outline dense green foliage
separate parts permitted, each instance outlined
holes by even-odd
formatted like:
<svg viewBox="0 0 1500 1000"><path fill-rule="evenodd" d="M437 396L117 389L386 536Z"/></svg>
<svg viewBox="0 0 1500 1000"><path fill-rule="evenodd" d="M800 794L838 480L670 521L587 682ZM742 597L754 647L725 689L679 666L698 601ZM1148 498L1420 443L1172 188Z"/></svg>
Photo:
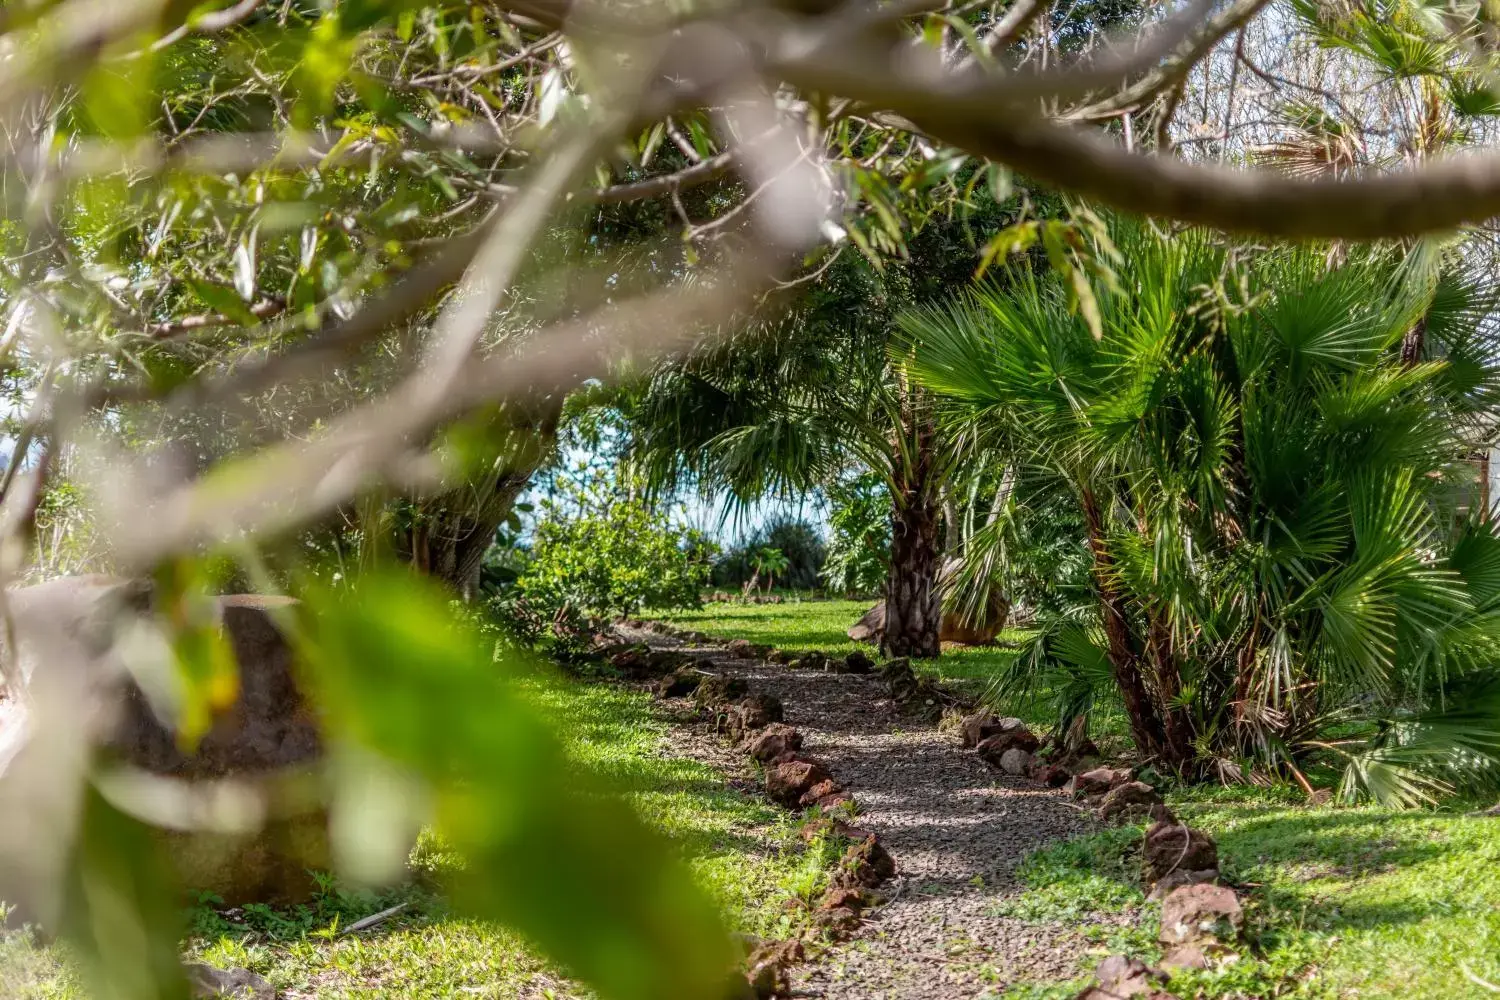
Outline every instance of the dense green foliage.
<svg viewBox="0 0 1500 1000"><path fill-rule="evenodd" d="M709 580L710 564L697 534L667 519L662 510L642 497L628 495L596 479L563 498L543 501L525 567L515 585L524 599L547 610L567 608L593 614L636 614L642 610L698 607L701 590Z"/></svg>
<svg viewBox="0 0 1500 1000"><path fill-rule="evenodd" d="M1338 268L1314 250L1262 252L1251 265L1206 235L1121 228L1119 274L1092 319L1071 308L1068 289L1052 275L1015 274L1007 288L907 317L918 377L956 403L954 419L1054 478L1073 497L1093 559L1097 598L1086 615L1055 619L1011 680L1069 689L1047 670L1057 668L1085 687L1115 687L1131 716L1140 750L1189 771L1239 775L1251 767L1295 770L1311 756L1332 754L1347 762L1343 791L1411 804L1469 782L1494 783L1500 712L1496 712L1500 535L1473 511L1475 416L1494 402L1498 381L1489 293L1456 277L1436 248L1420 247L1403 260L1381 253L1354 255ZM1420 358L1402 358L1403 339L1418 324L1426 335Z"/></svg>
<svg viewBox="0 0 1500 1000"><path fill-rule="evenodd" d="M711 582L716 586L738 587L746 584L757 571L757 554L766 549L777 550L785 559L787 564L775 573L776 583L781 587L796 590L810 590L818 586L826 557L825 546L815 527L806 520L783 514L758 527L714 561ZM760 573L760 582L763 586L765 573Z"/></svg>
<svg viewBox="0 0 1500 1000"><path fill-rule="evenodd" d="M830 535L823 572L824 581L831 592L848 595L864 595L878 593L888 574L891 503L884 483L875 475L865 474L846 481L836 481L825 487L830 503L829 517Z"/></svg>

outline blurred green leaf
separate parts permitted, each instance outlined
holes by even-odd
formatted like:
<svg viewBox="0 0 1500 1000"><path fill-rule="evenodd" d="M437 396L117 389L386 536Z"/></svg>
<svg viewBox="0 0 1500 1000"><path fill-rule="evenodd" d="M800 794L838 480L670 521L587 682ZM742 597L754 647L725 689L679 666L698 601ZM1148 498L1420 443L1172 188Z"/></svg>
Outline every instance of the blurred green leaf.
<svg viewBox="0 0 1500 1000"><path fill-rule="evenodd" d="M468 862L453 888L455 904L477 915L502 921L520 930L576 975L613 1000L724 997L733 955L715 909L671 852L629 809L568 760L559 741L494 661L493 646L451 614L447 595L430 582L397 570L363 576L347 593L318 588L305 596L309 627L303 634L308 662L318 665L311 679L333 740L354 742L429 780L438 831Z"/></svg>
<svg viewBox="0 0 1500 1000"><path fill-rule="evenodd" d="M178 943L183 929L176 882L157 836L146 826L115 809L92 787L85 792L79 838L69 870L61 932L79 960L82 978L92 1000L187 1000L189 993L178 957Z"/></svg>
<svg viewBox="0 0 1500 1000"><path fill-rule="evenodd" d="M245 302L234 289L205 280L195 279L187 279L186 283L195 296L212 311L224 314L244 326L254 326L259 322L248 308Z"/></svg>

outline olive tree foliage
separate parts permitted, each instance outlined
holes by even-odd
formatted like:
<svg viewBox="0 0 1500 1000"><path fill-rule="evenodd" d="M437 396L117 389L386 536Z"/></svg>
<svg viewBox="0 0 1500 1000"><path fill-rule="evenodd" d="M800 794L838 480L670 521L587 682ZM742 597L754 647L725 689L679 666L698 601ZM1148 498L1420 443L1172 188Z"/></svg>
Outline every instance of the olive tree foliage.
<svg viewBox="0 0 1500 1000"><path fill-rule="evenodd" d="M391 837L364 796L395 771L414 789L401 818L434 822L470 862L457 906L514 925L604 997L720 996L731 950L687 874L631 815L580 777L500 665L421 580L386 570L374 545L335 591L294 570L265 571L297 531L342 520L368 531L372 499L405 495L437 516L410 520L447 544L477 536L531 462L545 461L550 426L569 391L679 351L727 342L846 245L874 260L902 252L908 222L966 199L959 176L1023 174L1040 185L1128 210L1272 237L1370 240L1483 223L1500 210L1500 161L1487 151L1433 160L1384 154L1309 175L1248 168L1232 143L1207 156L1181 132L1193 93L1239 128L1238 70L1224 71L1225 46L1264 62L1250 40L1277 31L1363 66L1433 44L1436 56L1371 81L1392 102L1420 73L1465 115L1484 114L1492 25L1477 4L1286 8L1261 0L1146 4L1137 31L1116 38L1051 3L664 4L505 0L480 5L278 0L194 6L150 0L36 0L0 10L0 186L5 206L0 363L16 413L14 459L0 479L0 577L23 574L53 473L65 473L93 504L100 556L122 574L155 574L172 627L157 648L189 651L211 559L232 558L252 582L295 590L306 613L290 621L328 731L330 808L343 819L342 863L370 875ZM0 783L0 860L7 893L66 934L99 997L182 996L170 895L149 827L213 819L203 802L166 817L106 778L75 672L49 671L26 692L35 738ZM136 667L166 673L185 719L215 708L202 664L184 651ZM1073 303L1088 311L1087 249L1056 229L1023 229L1070 269ZM1280 93L1342 85L1285 74ZM435 551L460 576L467 553ZM459 519L449 490L470 490Z"/></svg>

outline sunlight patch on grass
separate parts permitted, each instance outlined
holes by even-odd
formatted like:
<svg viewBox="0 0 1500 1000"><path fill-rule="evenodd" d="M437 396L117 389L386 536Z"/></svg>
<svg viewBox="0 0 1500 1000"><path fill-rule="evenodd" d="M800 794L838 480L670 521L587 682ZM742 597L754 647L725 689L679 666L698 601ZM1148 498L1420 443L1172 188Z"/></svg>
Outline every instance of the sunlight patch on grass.
<svg viewBox="0 0 1500 1000"><path fill-rule="evenodd" d="M1179 975L1168 985L1171 995L1186 998L1273 996L1318 1000L1479 997L1486 994L1464 972L1492 982L1500 978L1500 883L1488 876L1500 862L1500 821L1451 813L1302 807L1291 789L1186 789L1168 797L1178 815L1215 835L1225 876L1243 891L1252 944L1241 961L1219 971ZM1071 923L1096 942L1120 936L1117 914L1131 913L1135 932L1112 942L1149 961L1154 959L1155 908L1145 903L1138 879L1139 826L1090 833L1034 852L1017 872L1026 890L1004 905L1004 915L1027 920ZM1041 985L1015 996L1049 995Z"/></svg>
<svg viewBox="0 0 1500 1000"><path fill-rule="evenodd" d="M192 909L193 931L185 950L214 965L246 967L294 995L345 1000L399 996L404 998L577 996L579 990L506 928L453 915L435 885L443 878L463 878L463 863L429 832L421 837L410 859L415 881L389 893L349 892L332 885L311 904L293 908L250 906L230 912L204 905ZM718 901L729 929L763 935L788 934L796 920L782 904L788 897L820 892L836 859L821 842L804 848L792 817L759 798L741 794L710 766L661 753L666 724L654 717L648 696L605 683L581 683L559 675L541 674L524 681L530 697L552 719L574 759L628 799L647 822L672 840L705 890ZM0 933L0 997L41 1000L84 1000L57 953L23 932ZM406 910L368 933L345 937L337 933L352 921L402 902Z"/></svg>

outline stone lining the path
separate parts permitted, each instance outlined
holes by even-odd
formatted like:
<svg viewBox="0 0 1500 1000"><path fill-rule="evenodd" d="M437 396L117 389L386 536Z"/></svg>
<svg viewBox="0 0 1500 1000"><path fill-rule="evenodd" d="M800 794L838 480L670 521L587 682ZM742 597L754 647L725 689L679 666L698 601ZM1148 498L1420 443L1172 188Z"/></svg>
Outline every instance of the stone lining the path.
<svg viewBox="0 0 1500 1000"><path fill-rule="evenodd" d="M983 911L974 899L1002 897L1015 889L1009 877L1016 863L1033 848L1082 830L1080 813L1058 811L1066 795L1102 823L1153 821L1142 839L1143 883L1162 901L1163 968L1206 968L1234 960L1244 923L1236 892L1220 883L1216 845L1208 834L1179 822L1152 788L1127 768L1100 767L1098 750L1079 730L1049 748L1019 721L972 709L972 705L928 679L917 676L905 659L888 662L870 677L874 663L861 651L842 659L815 652L797 655L735 639L727 643L662 623L640 624L657 645L683 643L718 673L743 677L784 709L744 745L756 761L808 761L801 751L810 736L821 761L834 760L841 775L847 759L869 788L860 825L880 830L898 851L903 870L887 908L860 925L856 899L831 890L824 905L843 914L839 932L851 936L777 989L795 988L800 996L945 999L999 995L1011 969L1018 979L1065 978L1075 969L1080 943L1066 929L1018 925ZM976 799L980 810L999 799L1025 796L1024 784L993 777L987 782L952 759L959 750L933 732L913 733L902 729L901 720L955 721L960 746L1012 780L1024 776L1049 789L1064 786L1033 814L996 831L987 815L974 816L962 799ZM1136 994L1160 998L1165 973L1126 956L1109 956L1077 1000ZM926 817L929 826L968 826L960 831L923 828L921 809L902 808L903 792L914 800L956 792ZM782 722L786 711L780 700L792 689L813 695L804 709L789 716L803 724L809 735ZM878 760L883 752L915 752L916 762ZM952 874L969 864L978 871L960 888ZM973 848L990 842L1001 848L998 857ZM914 887L926 899L905 896Z"/></svg>
<svg viewBox="0 0 1500 1000"><path fill-rule="evenodd" d="M787 986L801 995L843 1000L969 1000L988 993L999 995L1008 983L1072 977L1087 944L1072 927L1029 924L994 912L1019 891L1013 872L1027 852L1087 829L1086 815L1060 791L995 770L950 735L928 724L934 717L967 709L962 699L928 682L910 689L905 704L894 698L890 679L839 657L796 657L819 665L819 669L798 669L766 662L773 650L742 641L724 645L700 633L677 635L627 622L617 628L623 637L682 655L716 675L745 680L751 693L775 696L783 706L784 726L796 730L803 751L852 792L858 802L857 828L874 834L900 865L884 905L865 914L847 940L833 943L813 961L793 969ZM680 731L674 747L711 761L725 761L722 741Z"/></svg>

